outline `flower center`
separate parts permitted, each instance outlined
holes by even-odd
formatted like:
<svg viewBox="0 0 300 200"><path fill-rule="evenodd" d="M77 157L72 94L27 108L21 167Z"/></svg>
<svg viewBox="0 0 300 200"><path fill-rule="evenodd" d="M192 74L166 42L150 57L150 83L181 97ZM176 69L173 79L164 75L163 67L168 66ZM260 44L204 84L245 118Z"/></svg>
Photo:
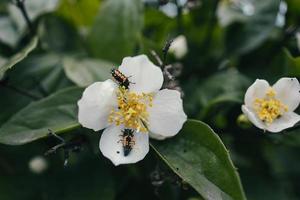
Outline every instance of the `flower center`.
<svg viewBox="0 0 300 200"><path fill-rule="evenodd" d="M259 119L268 124L270 124L276 119L282 116L283 113L288 111L288 107L279 100L275 98L276 94L276 93L273 88L270 88L266 93L266 94L265 98L256 98L254 102L254 108L259 118Z"/></svg>
<svg viewBox="0 0 300 200"><path fill-rule="evenodd" d="M109 123L114 123L118 126L122 124L127 128L132 129L134 129L141 132L147 132L148 130L148 120L149 114L147 111L147 106L152 107L153 98L153 94L144 94L146 93L138 94L133 92L129 92L128 90L121 86L117 92L118 109L113 109L110 114L109 119Z"/></svg>

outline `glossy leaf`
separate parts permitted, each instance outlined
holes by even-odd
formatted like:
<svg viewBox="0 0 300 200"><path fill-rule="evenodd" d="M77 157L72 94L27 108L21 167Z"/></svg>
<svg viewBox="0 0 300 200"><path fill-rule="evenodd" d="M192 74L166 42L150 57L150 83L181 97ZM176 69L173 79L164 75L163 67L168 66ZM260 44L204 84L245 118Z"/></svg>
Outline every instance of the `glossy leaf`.
<svg viewBox="0 0 300 200"><path fill-rule="evenodd" d="M78 127L79 125L77 121L77 105L77 101L80 97L82 93L82 89L75 87L73 88L68 88L60 91L50 96L39 101L33 102L21 110L13 116L5 123L1 126L0 131L0 143L12 145L18 145L23 144L45 137L49 133L48 128L56 132L61 132Z"/></svg>
<svg viewBox="0 0 300 200"><path fill-rule="evenodd" d="M0 79L2 78L5 72L11 68L16 64L25 58L29 53L35 49L38 43L38 38L36 37L34 37L29 43L28 45L24 47L21 51L13 56L4 63L6 64L1 65L0 68Z"/></svg>
<svg viewBox="0 0 300 200"><path fill-rule="evenodd" d="M104 2L96 19L91 31L88 36L88 42L90 53L94 56L107 60L119 63L123 57L132 55L135 48L137 44L137 40L141 32L142 24L142 11L141 9L142 5L140 0L109 0Z"/></svg>
<svg viewBox="0 0 300 200"><path fill-rule="evenodd" d="M109 62L101 60L95 59L84 58L82 59L70 57L66 57L63 62L63 66L66 74L69 79L79 86L83 87L91 84L94 82L99 81L103 81L107 79L111 78L110 71L115 65Z"/></svg>
<svg viewBox="0 0 300 200"><path fill-rule="evenodd" d="M185 124L183 128L177 136L171 139L165 140L167 141L152 142L152 147L156 152L176 174L180 176L183 180L191 185L195 190L199 192L204 199L209 200L241 200L246 199L241 184L238 173L232 162L227 149L225 147L220 139L209 126L202 122L193 120L189 120Z"/></svg>

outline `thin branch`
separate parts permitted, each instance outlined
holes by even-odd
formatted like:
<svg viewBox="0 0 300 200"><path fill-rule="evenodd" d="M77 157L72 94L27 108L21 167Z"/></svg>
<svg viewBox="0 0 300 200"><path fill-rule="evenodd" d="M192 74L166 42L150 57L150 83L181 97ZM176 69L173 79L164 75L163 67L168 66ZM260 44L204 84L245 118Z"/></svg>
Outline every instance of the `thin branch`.
<svg viewBox="0 0 300 200"><path fill-rule="evenodd" d="M166 64L166 61L167 55L173 41L173 39L169 39L169 41L168 39L165 45L162 50L163 54L162 64L161 68L162 67L163 70Z"/></svg>
<svg viewBox="0 0 300 200"><path fill-rule="evenodd" d="M19 9L21 12L24 18L29 29L31 34L34 35L35 35L35 32L34 27L30 19L26 9L25 4L24 5L25 0L15 0L15 4Z"/></svg>

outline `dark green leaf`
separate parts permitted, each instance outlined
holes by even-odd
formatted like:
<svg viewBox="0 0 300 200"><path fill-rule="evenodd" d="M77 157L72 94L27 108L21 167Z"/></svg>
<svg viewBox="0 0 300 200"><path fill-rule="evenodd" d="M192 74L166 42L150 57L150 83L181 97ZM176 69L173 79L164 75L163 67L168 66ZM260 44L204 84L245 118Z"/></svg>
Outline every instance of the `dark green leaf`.
<svg viewBox="0 0 300 200"><path fill-rule="evenodd" d="M230 69L225 71L218 73L212 76L207 79L198 87L197 92L194 92L195 96L193 100L200 104L198 105L202 108L200 114L197 115L204 118L210 109L218 104L225 103L242 103L243 101L244 94L247 88L250 84L250 80L245 76L241 74L235 69Z"/></svg>
<svg viewBox="0 0 300 200"><path fill-rule="evenodd" d="M76 52L76 53L80 51L81 43L81 38L78 33L78 32L75 27L74 27L67 21L62 18L52 15L48 15L48 16L42 19L40 24L39 25L38 30L38 34L40 39L40 43L43 48L47 50L50 50L56 52L60 52L65 54L68 52Z"/></svg>
<svg viewBox="0 0 300 200"><path fill-rule="evenodd" d="M198 191L204 199L211 200L241 200L246 199L241 184L236 168L234 167L227 150L215 132L207 125L202 122L193 120L189 120L185 124L183 128L177 136L164 142L152 142L152 147L157 153L171 168L171 169L185 181Z"/></svg>
<svg viewBox="0 0 300 200"><path fill-rule="evenodd" d="M135 48L137 44L137 40L141 33L142 23L142 5L140 0L109 0L104 2L98 15L91 31L88 36L88 43L90 51L92 55L103 59L108 60L119 63L121 58L127 56L132 55Z"/></svg>
<svg viewBox="0 0 300 200"><path fill-rule="evenodd" d="M77 121L77 108L76 104L82 93L82 89L75 87L62 90L46 98L39 101L33 102L27 106L17 113L1 126L0 131L0 143L14 145L18 145L27 143L38 139L47 136L48 132L48 128L56 132L62 132L78 127L79 125Z"/></svg>
<svg viewBox="0 0 300 200"><path fill-rule="evenodd" d="M29 43L28 45L24 47L21 51L13 56L5 62L5 64L0 66L0 79L2 79L5 72L11 68L16 64L25 58L30 52L34 50L38 43L38 38L36 37L34 37Z"/></svg>

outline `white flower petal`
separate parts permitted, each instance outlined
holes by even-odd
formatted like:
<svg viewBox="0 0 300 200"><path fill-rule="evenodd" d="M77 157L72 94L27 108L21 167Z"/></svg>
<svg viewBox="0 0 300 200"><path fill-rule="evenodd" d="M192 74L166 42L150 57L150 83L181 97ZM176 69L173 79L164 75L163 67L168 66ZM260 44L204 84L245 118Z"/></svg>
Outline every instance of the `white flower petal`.
<svg viewBox="0 0 300 200"><path fill-rule="evenodd" d="M78 114L78 120L81 125L87 128L92 129L96 131L100 130L108 126L108 117L113 107L117 105L116 99L115 88L117 87L115 83L111 80L107 80L103 82L96 82L91 85L87 87L83 93L82 98L78 102L79 111Z"/></svg>
<svg viewBox="0 0 300 200"><path fill-rule="evenodd" d="M276 98L279 100L288 107L289 111L294 111L298 106L300 102L300 85L297 79L295 78L280 78L273 86L273 88L276 92Z"/></svg>
<svg viewBox="0 0 300 200"><path fill-rule="evenodd" d="M261 129L266 130L266 126L257 116L251 109L251 108L246 107L248 106L243 105L242 108L243 113L246 115L249 120L250 121L257 127Z"/></svg>
<svg viewBox="0 0 300 200"><path fill-rule="evenodd" d="M290 112L286 113L279 118L275 120L272 124L268 125L266 129L271 132L279 132L285 129L292 127L299 121L300 121L300 115L297 114L293 112Z"/></svg>
<svg viewBox="0 0 300 200"><path fill-rule="evenodd" d="M148 152L149 150L149 137L147 133L143 133L135 132L134 135L135 144L134 144L133 148L129 154L130 155L124 156L124 155L122 143L120 141L122 138L122 133L120 127L115 126L111 126L107 128L106 128L101 136L99 147L103 155L112 161L114 165L127 164L131 163L135 163L143 159Z"/></svg>
<svg viewBox="0 0 300 200"><path fill-rule="evenodd" d="M266 92L270 87L269 83L267 81L260 79L256 79L256 81L247 89L244 100L245 101L245 105L249 108L253 107L253 103L256 98L264 98L266 94Z"/></svg>
<svg viewBox="0 0 300 200"><path fill-rule="evenodd" d="M163 140L167 138L167 137L157 134L153 134L152 132L149 132L149 137L156 140Z"/></svg>
<svg viewBox="0 0 300 200"><path fill-rule="evenodd" d="M163 81L163 75L161 69L150 61L147 56L143 55L138 55L140 56L130 57L125 57L122 62L121 67L120 65L119 69L125 76L129 77L130 82L132 82L130 85L130 91L131 91L139 93L143 92L146 93L156 92L162 87Z"/></svg>
<svg viewBox="0 0 300 200"><path fill-rule="evenodd" d="M175 135L179 132L187 118L186 114L184 112L181 98L179 92L175 90L164 89L158 92L154 97L153 102L153 106L148 108L149 116L149 129L152 134L150 135L159 135L155 138L170 137Z"/></svg>

